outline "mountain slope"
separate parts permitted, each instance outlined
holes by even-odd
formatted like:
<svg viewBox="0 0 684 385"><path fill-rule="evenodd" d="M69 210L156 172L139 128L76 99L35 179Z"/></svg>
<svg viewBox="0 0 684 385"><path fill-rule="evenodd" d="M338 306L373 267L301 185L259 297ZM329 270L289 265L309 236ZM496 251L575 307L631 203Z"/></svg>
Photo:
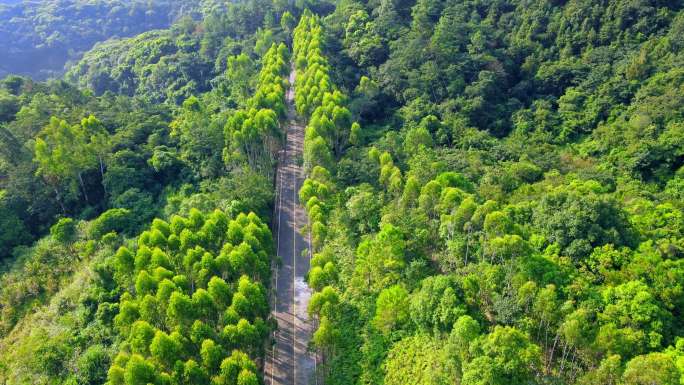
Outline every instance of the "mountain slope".
<svg viewBox="0 0 684 385"><path fill-rule="evenodd" d="M183 15L198 15L201 9L195 1L165 1L159 2L104 0L93 1L71 0L52 0L50 1L18 1L0 6L0 51L6 54L5 59L0 65L0 78L10 74L28 75L40 80L61 75L67 62L75 60L97 42L114 37L132 36L148 30L166 28Z"/></svg>

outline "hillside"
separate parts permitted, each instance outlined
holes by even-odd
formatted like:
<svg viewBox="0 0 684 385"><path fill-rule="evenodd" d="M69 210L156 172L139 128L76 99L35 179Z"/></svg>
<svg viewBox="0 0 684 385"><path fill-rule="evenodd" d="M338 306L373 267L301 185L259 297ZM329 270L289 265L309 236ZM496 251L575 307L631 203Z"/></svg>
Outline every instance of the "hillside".
<svg viewBox="0 0 684 385"><path fill-rule="evenodd" d="M151 60L143 45L158 37L180 51L161 50L157 59L174 67L176 60L189 60L188 69L198 63L210 63L208 71L194 78L160 75L161 86L140 88L134 95L107 93L98 96L91 90L78 88L63 81L38 82L25 77L9 76L0 81L0 223L0 384L102 383L120 369L125 373L131 365L146 369L140 358L153 359L148 346L155 336L184 357L192 349L194 358L187 363L187 371L209 370L194 366L210 353L218 366L204 376L219 374L218 365L229 361L241 366L240 378L256 379L263 352L263 342L269 331L267 298L273 243L268 226L272 209L271 160L259 171L239 155L239 144L234 145L235 157L223 156L225 144L224 125L236 111L267 102L251 96L267 88L260 82L275 64L288 59L282 29L274 25L266 40L255 37L265 15L285 11L245 1L221 12L221 18L238 12L248 27L239 36L229 31L228 19L214 18L214 26L186 19L171 29L145 34L130 42L142 46L129 57L135 60ZM154 319L144 309L158 306L149 302L161 284L167 291L160 303L180 301L174 310L156 309ZM218 47L199 56L189 52L211 33ZM143 332L148 344L140 351L129 344L138 337ZM266 48L254 51L256 40L261 40ZM143 296L141 284L150 289ZM243 72L232 74L237 65ZM185 368L173 375L183 376ZM142 72L139 79L149 80Z"/></svg>
<svg viewBox="0 0 684 385"><path fill-rule="evenodd" d="M69 62L77 60L97 42L111 38L133 36L148 30L168 28L172 23L184 15L198 17L212 6L212 2L178 1L103 0L92 1L78 0L62 0L34 1L0 1L0 51L4 54L0 69L0 78L10 74L27 75L39 80L61 76Z"/></svg>
<svg viewBox="0 0 684 385"><path fill-rule="evenodd" d="M190 1L193 17L148 31L146 27L118 37L86 47L61 80L43 81L11 75L0 81L0 384L335 384L590 385L676 385L684 379L684 2L659 0L404 0L312 2L246 0L232 3Z"/></svg>
<svg viewBox="0 0 684 385"><path fill-rule="evenodd" d="M327 383L514 384L675 384L680 379L682 275L684 138L681 67L683 15L681 2L633 1L420 1L415 2L340 2L331 16L303 20L294 36L297 63L307 76L301 83L300 111L310 117L304 161L312 173L300 194L307 203L315 247L309 281L315 290L311 308L321 321L313 340L325 356Z"/></svg>

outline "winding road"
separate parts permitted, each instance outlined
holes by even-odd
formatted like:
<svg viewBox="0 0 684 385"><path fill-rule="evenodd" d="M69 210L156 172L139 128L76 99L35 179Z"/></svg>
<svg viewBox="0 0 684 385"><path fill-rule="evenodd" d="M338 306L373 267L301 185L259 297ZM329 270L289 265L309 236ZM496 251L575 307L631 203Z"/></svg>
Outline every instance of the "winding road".
<svg viewBox="0 0 684 385"><path fill-rule="evenodd" d="M282 258L282 264L276 268L273 275L272 313L279 324L274 336L275 344L267 355L264 371L264 381L266 385L295 385L315 383L315 355L307 349L313 330L307 311L311 291L304 279L310 265L310 258L308 254L309 240L301 234L301 230L308 222L306 213L299 201L298 192L304 178L301 162L304 134L304 127L298 123L296 111L294 107L294 93L295 71L293 67L289 77L290 87L287 93L288 117L285 148L281 153L276 179L275 237L277 245L277 255Z"/></svg>

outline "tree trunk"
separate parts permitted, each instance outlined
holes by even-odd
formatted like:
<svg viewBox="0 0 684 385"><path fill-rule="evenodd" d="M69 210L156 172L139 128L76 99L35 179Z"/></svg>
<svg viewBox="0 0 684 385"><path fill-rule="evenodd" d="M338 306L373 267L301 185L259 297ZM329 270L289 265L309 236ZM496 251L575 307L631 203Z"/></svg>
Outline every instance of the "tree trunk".
<svg viewBox="0 0 684 385"><path fill-rule="evenodd" d="M61 199L61 195L59 193L58 189L55 187L53 187L56 197L56 199L60 206L62 211L62 213L66 215L66 210L64 205Z"/></svg>
<svg viewBox="0 0 684 385"><path fill-rule="evenodd" d="M553 342L549 356L549 359L546 366L546 373L544 374L548 374L550 371L553 363L553 359L556 347L559 339L559 335L558 332L557 332Z"/></svg>
<svg viewBox="0 0 684 385"><path fill-rule="evenodd" d="M89 201L87 193L82 176L82 175L79 171L78 176L81 187L83 191L84 197L86 202L89 203Z"/></svg>
<svg viewBox="0 0 684 385"><path fill-rule="evenodd" d="M103 156L98 156L100 166L101 182L104 192L105 198L107 194L106 186L104 182L104 163L102 157Z"/></svg>

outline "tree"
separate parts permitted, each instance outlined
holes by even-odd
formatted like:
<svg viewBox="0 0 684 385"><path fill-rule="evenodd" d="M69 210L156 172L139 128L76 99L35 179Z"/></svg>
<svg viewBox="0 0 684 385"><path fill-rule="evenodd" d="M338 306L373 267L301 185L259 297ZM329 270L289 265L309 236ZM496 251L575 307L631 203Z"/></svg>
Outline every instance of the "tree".
<svg viewBox="0 0 684 385"><path fill-rule="evenodd" d="M4 229L0 233L0 260L4 257L9 255L14 247L31 240L31 236L26 226L14 209L7 200L5 190L0 190L0 228Z"/></svg>
<svg viewBox="0 0 684 385"><path fill-rule="evenodd" d="M528 336L515 328L496 326L490 334L483 336L477 341L474 349L475 357L464 365L463 372L462 385L497 385L501 384L518 385L533 383L536 371L541 363L539 347L531 342Z"/></svg>
<svg viewBox="0 0 684 385"><path fill-rule="evenodd" d="M295 27L297 23L295 18L294 17L289 11L285 11L282 15L280 20L281 28L285 31L287 35L291 35L292 31Z"/></svg>
<svg viewBox="0 0 684 385"><path fill-rule="evenodd" d="M239 105L245 104L250 93L251 85L251 79L253 78L255 65L249 56L244 53L234 56L230 56L227 61L226 76L231 86L231 93Z"/></svg>
<svg viewBox="0 0 684 385"><path fill-rule="evenodd" d="M82 125L68 125L66 121L52 116L49 123L41 132L36 140L34 157L38 165L37 174L43 176L47 183L51 185L55 191L58 201L62 202L62 197L59 192L59 187L76 177L83 191L84 197L88 202L88 197L84 181L82 176L83 172L93 166L96 161L96 157L88 143L88 134Z"/></svg>
<svg viewBox="0 0 684 385"><path fill-rule="evenodd" d="M362 130L360 124L357 122L353 122L350 129L349 143L355 146L357 146L361 144L362 138Z"/></svg>
<svg viewBox="0 0 684 385"><path fill-rule="evenodd" d="M259 381L257 376L254 372L247 369L243 369L239 374L237 380L237 385L258 385Z"/></svg>
<svg viewBox="0 0 684 385"><path fill-rule="evenodd" d="M191 298L195 315L198 318L202 320L207 322L211 321L215 318L216 312L215 302L212 297L205 289L199 288L193 294Z"/></svg>
<svg viewBox="0 0 684 385"><path fill-rule="evenodd" d="M602 360L598 368L595 369L588 372L578 380L578 385L590 385L597 384L616 385L620 383L620 378L622 371L621 357L618 355L611 355Z"/></svg>
<svg viewBox="0 0 684 385"><path fill-rule="evenodd" d="M130 344L133 352L142 355L149 353L149 348L153 338L155 337L155 330L147 321L139 320L132 323L131 330L128 336L128 341Z"/></svg>
<svg viewBox="0 0 684 385"><path fill-rule="evenodd" d="M263 56L271 46L275 44L275 40L273 34L273 30L267 27L268 28L261 29L261 28L256 31L256 41L254 49L255 53L259 56Z"/></svg>
<svg viewBox="0 0 684 385"><path fill-rule="evenodd" d="M480 335L481 328L479 324L471 317L467 315L463 315L457 319L453 326L448 340L450 348L457 354L462 363L468 362L470 359L470 346Z"/></svg>
<svg viewBox="0 0 684 385"><path fill-rule="evenodd" d="M114 320L115 326L124 334L128 333L132 324L140 317L139 309L137 303L127 296L123 298L119 306L120 309Z"/></svg>
<svg viewBox="0 0 684 385"><path fill-rule="evenodd" d="M167 368L172 368L177 360L181 359L183 351L183 347L178 343L177 338L173 338L161 331L157 330L150 344L149 349L152 357L160 364Z"/></svg>
<svg viewBox="0 0 684 385"><path fill-rule="evenodd" d="M382 289L390 286L398 281L401 272L405 265L405 240L399 229L394 226L389 224L381 225L380 231L375 237L366 239L360 243L357 249L357 257L356 266L354 272L355 288L366 288L372 292L377 292Z"/></svg>
<svg viewBox="0 0 684 385"><path fill-rule="evenodd" d="M53 239L61 243L66 244L71 244L75 240L76 234L76 226L74 220L71 218L60 218L59 221L50 228L50 233Z"/></svg>
<svg viewBox="0 0 684 385"><path fill-rule="evenodd" d="M92 115L81 120L81 125L89 138L88 141L88 150L98 158L100 175L103 181L104 179L106 159L110 154L111 150L111 141L109 132L107 131L102 122Z"/></svg>
<svg viewBox="0 0 684 385"><path fill-rule="evenodd" d="M408 292L402 286L396 285L382 290L377 298L376 305L375 315L372 321L373 325L386 335L397 329L401 329L409 319L409 307Z"/></svg>
<svg viewBox="0 0 684 385"><path fill-rule="evenodd" d="M196 174L202 177L217 177L222 170L222 162L221 155L224 144L224 140L222 123L209 111L204 101L192 96L183 102L182 108L174 121L170 124L171 136L180 142L180 158L187 162Z"/></svg>
<svg viewBox="0 0 684 385"><path fill-rule="evenodd" d="M189 384L195 385L204 384L208 383L210 380L209 376L205 369L199 365L196 361L191 359L185 362L183 370L183 377L184 383Z"/></svg>
<svg viewBox="0 0 684 385"><path fill-rule="evenodd" d="M107 379L107 373L111 360L107 351L104 346L97 344L89 347L78 359L77 363L76 363L78 371L77 377L80 384L89 385L103 384Z"/></svg>
<svg viewBox="0 0 684 385"><path fill-rule="evenodd" d="M7 128L4 125L0 124L0 156L3 161L13 165L18 165L20 160L28 158L27 150L22 145L21 141Z"/></svg>
<svg viewBox="0 0 684 385"><path fill-rule="evenodd" d="M222 337L227 343L229 347L239 347L245 350L251 349L257 345L259 341L259 331L257 325L251 323L242 317L236 324L230 324L226 326L222 332Z"/></svg>
<svg viewBox="0 0 684 385"><path fill-rule="evenodd" d="M375 26L365 11L360 10L352 14L347 23L345 30L344 44L350 57L361 66L377 65L385 54L382 38L374 31Z"/></svg>
<svg viewBox="0 0 684 385"><path fill-rule="evenodd" d="M208 291L211 297L216 304L218 308L221 308L229 306L232 295L231 289L227 283L222 279L218 277L214 276L210 280L208 284Z"/></svg>
<svg viewBox="0 0 684 385"><path fill-rule="evenodd" d="M126 365L124 377L126 385L146 385L150 383L154 383L156 378L154 366L149 362L145 360L141 355L133 354Z"/></svg>
<svg viewBox="0 0 684 385"><path fill-rule="evenodd" d="M0 123L10 121L14 119L15 114L19 111L19 107L18 98L14 95L11 94L4 89L0 89Z"/></svg>
<svg viewBox="0 0 684 385"><path fill-rule="evenodd" d="M152 294L156 292L158 283L156 279L149 274L146 270L141 270L138 274L136 278L135 283L136 294L141 297L145 296L147 294Z"/></svg>
<svg viewBox="0 0 684 385"><path fill-rule="evenodd" d="M382 206L382 202L379 198L377 193L368 185L363 185L350 188L346 191L350 196L345 205L348 214L350 218L356 225L354 230L359 234L367 234L378 229L380 221L380 213Z"/></svg>
<svg viewBox="0 0 684 385"><path fill-rule="evenodd" d="M195 312L193 304L189 296L179 292L172 292L167 310L167 322L172 325L190 325L195 319Z"/></svg>
<svg viewBox="0 0 684 385"><path fill-rule="evenodd" d="M167 384L177 381L189 384L204 384L209 382L234 385L236 381L253 384L255 377L246 372L256 373L256 367L247 354L256 356L262 354L264 340L270 329L263 319L269 314L265 288L257 279L253 280L244 275L237 280L233 271L223 279L214 253L228 254L239 249L228 241L234 240L253 257L266 260L272 251L272 239L268 227L254 214L238 214L231 218L221 211L204 214L193 208L186 219L175 215L169 223L159 219L154 220L149 230L143 231L138 238L136 255L123 246L113 256L114 276L122 291L118 314L114 322L122 336L127 337L121 347L144 359L131 363L122 359L113 363L110 369L110 383L124 385L130 382L127 376L128 365L133 365L140 372L151 368L153 377L147 377L152 383ZM179 233L198 244L186 249L167 247L167 240ZM245 354L235 350L228 359L225 351L230 349L241 349Z"/></svg>
<svg viewBox="0 0 684 385"><path fill-rule="evenodd" d="M433 144L433 139L429 132L425 127L421 126L417 126L409 130L406 134L404 145L404 151L410 155L427 148L432 148Z"/></svg>
<svg viewBox="0 0 684 385"><path fill-rule="evenodd" d="M308 309L309 314L314 314L318 316L331 314L335 311L335 307L339 304L340 300L339 296L339 292L329 285L320 291L313 294L309 302Z"/></svg>
<svg viewBox="0 0 684 385"><path fill-rule="evenodd" d="M97 219L91 222L89 232L90 236L94 238L100 238L104 235L110 232L118 232L125 233L131 229L131 214L129 210L125 209L110 209L101 214Z"/></svg>
<svg viewBox="0 0 684 385"><path fill-rule="evenodd" d="M449 355L443 344L428 335L420 334L419 335L405 338L393 345L389 352L383 368L385 373L384 383L388 385L412 384L429 385L444 385L458 383L458 373L455 361Z"/></svg>
<svg viewBox="0 0 684 385"><path fill-rule="evenodd" d="M328 261L323 264L323 266L317 265L313 265L308 274L307 281L312 289L316 291L320 291L326 286L332 285L337 280L338 274L337 268L332 261Z"/></svg>
<svg viewBox="0 0 684 385"><path fill-rule="evenodd" d="M437 210L443 187L438 181L432 180L427 183L421 188L419 197L418 198L418 202L420 209L424 211L431 217L437 217Z"/></svg>
<svg viewBox="0 0 684 385"><path fill-rule="evenodd" d="M664 385L676 385L681 384L680 379L681 375L672 359L667 355L663 353L651 353L646 355L638 356L629 361L626 366L623 375L623 383L626 385L649 385L653 384Z"/></svg>
<svg viewBox="0 0 684 385"><path fill-rule="evenodd" d="M551 242L558 243L564 253L573 258L580 259L587 256L594 247L610 243L617 245L628 245L632 243L631 232L624 212L617 206L615 201L607 197L597 194L591 186L595 185L588 181L584 186L567 189L563 187L558 188L543 197L539 205L534 209L533 218L535 224Z"/></svg>
<svg viewBox="0 0 684 385"><path fill-rule="evenodd" d="M516 234L511 235L507 234L506 235L492 238L487 240L484 251L486 255L503 260L510 260L514 258L527 256L532 253L532 249L527 241L526 241Z"/></svg>
<svg viewBox="0 0 684 385"><path fill-rule="evenodd" d="M262 317L266 315L268 311L268 306L267 299L264 287L260 283L251 281L248 277L243 275L238 282L238 290L234 294L230 308L236 312L240 316L251 319L260 316Z"/></svg>
<svg viewBox="0 0 684 385"><path fill-rule="evenodd" d="M246 162L249 167L265 175L271 175L273 165L281 136L279 118L284 117L285 111L284 102L285 94L284 81L283 77L287 67L286 63L287 49L283 44L271 44L272 34L270 30L259 31L258 45L257 49L268 49L262 57L262 66L257 87L253 97L245 102L245 108L237 111L228 118L224 128L224 134L227 146L224 150L224 158L229 167ZM241 67L245 66L245 58L237 57L233 63Z"/></svg>
<svg viewBox="0 0 684 385"><path fill-rule="evenodd" d="M220 385L226 385L237 384L239 376L248 377L248 375L242 373L245 371L256 373L258 369L254 363L249 358L246 354L238 350L234 350L231 355L223 360L220 366L220 374L216 382Z"/></svg>
<svg viewBox="0 0 684 385"><path fill-rule="evenodd" d="M220 365L222 360L225 355L222 346L210 339L204 339L201 344L200 355L202 358L202 363L205 368L211 373L216 372Z"/></svg>
<svg viewBox="0 0 684 385"><path fill-rule="evenodd" d="M458 289L451 277L444 275L425 278L421 281L419 288L412 293L410 299L410 312L411 318L418 329L426 332L433 331L449 332L452 328L452 324L461 316L465 314L465 309L460 298L457 291Z"/></svg>
<svg viewBox="0 0 684 385"><path fill-rule="evenodd" d="M304 155L305 169L308 171L318 165L327 169L331 169L333 165L333 156L329 147L324 138L319 135L305 142L304 151Z"/></svg>
<svg viewBox="0 0 684 385"><path fill-rule="evenodd" d="M631 281L614 287L608 287L603 291L604 309L598 315L601 325L596 340L600 349L613 353L619 354L623 357L629 357L653 349L659 348L663 342L663 335L668 328L670 314L662 309L646 285L639 281Z"/></svg>

